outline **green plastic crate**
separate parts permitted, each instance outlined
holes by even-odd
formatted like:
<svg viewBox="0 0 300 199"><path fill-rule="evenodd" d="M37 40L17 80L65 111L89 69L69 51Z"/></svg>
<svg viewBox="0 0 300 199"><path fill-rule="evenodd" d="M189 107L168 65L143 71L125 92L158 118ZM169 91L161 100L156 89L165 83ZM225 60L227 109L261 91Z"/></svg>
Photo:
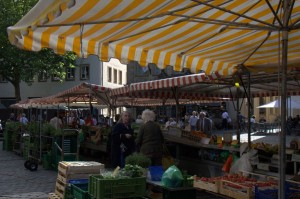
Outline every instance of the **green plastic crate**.
<svg viewBox="0 0 300 199"><path fill-rule="evenodd" d="M145 196L146 188L146 179L145 177L141 177L126 179L105 179L100 175L90 175L89 180L88 192L95 198L97 199L120 198L128 198L141 197Z"/></svg>
<svg viewBox="0 0 300 199"><path fill-rule="evenodd" d="M71 184L71 190L72 198L75 199L92 199L92 197L88 192L88 183L83 183L85 184Z"/></svg>

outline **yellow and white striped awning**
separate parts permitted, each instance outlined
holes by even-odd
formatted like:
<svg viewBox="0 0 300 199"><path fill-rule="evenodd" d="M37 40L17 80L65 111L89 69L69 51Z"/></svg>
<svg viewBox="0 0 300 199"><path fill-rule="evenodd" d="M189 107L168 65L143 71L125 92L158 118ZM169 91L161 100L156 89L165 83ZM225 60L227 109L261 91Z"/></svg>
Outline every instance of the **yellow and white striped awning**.
<svg viewBox="0 0 300 199"><path fill-rule="evenodd" d="M203 71L207 74L218 71L220 75L229 75L234 73L238 65L243 65L251 71L277 72L280 60L281 48L280 43L282 36L281 32L283 28L283 0L269 0L265 1L257 0L246 1L240 0L219 0L215 1L209 0L40 0L34 8L16 24L8 28L8 34L10 42L22 49L38 51L42 48L50 48L61 54L72 50L82 57L94 54L98 55L101 60L106 61L113 57L118 59L125 64L131 61L138 61L142 67L150 63L155 63L161 69L171 65L176 72L188 67L194 74ZM300 1L292 2L292 10L290 15L288 31L288 64L289 70L300 64L300 34L299 30Z"/></svg>

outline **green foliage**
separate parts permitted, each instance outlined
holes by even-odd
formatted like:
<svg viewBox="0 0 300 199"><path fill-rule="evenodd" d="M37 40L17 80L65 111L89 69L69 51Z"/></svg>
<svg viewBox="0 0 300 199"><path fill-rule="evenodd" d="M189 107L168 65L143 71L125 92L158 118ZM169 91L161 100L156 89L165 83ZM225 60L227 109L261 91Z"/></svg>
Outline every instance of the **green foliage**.
<svg viewBox="0 0 300 199"><path fill-rule="evenodd" d="M5 126L5 130L8 131L15 131L19 130L20 124L19 122L6 122Z"/></svg>
<svg viewBox="0 0 300 199"><path fill-rule="evenodd" d="M126 157L125 162L126 164L133 165L137 165L143 168L149 168L147 167L151 166L151 159L140 153L136 153L131 155L130 155Z"/></svg>
<svg viewBox="0 0 300 199"><path fill-rule="evenodd" d="M38 75L46 72L48 77L54 75L60 79L60 81L63 81L66 75L66 68L71 68L75 67L75 60L77 56L72 52L68 52L63 56L55 54L52 50L48 49L43 49L39 52L33 52L21 50L14 46L9 43L8 38L6 31L7 27L12 26L18 22L37 2L38 0L5 0L0 1L0 5L1 9L0 14L0 64L0 75L8 80L15 88L15 92L17 101L21 100L20 97L20 90L19 85L21 81L26 82L29 86L38 76Z"/></svg>
<svg viewBox="0 0 300 199"><path fill-rule="evenodd" d="M13 143L16 142L18 134L19 134L20 130L20 125L22 125L18 122L6 122L5 129L5 134L11 134L11 139Z"/></svg>
<svg viewBox="0 0 300 199"><path fill-rule="evenodd" d="M53 136L58 136L62 134L62 130L61 129L57 129L48 123L44 123L42 126L42 134L44 135L51 136L55 137Z"/></svg>

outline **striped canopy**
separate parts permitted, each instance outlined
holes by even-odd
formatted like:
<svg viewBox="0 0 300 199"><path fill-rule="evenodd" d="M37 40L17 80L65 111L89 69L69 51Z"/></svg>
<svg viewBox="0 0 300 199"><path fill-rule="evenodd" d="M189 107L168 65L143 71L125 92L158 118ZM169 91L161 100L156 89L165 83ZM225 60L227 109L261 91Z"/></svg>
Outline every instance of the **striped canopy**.
<svg viewBox="0 0 300 199"><path fill-rule="evenodd" d="M44 105L54 105L69 106L73 104L74 106L77 105L82 105L80 106L88 105L91 103L96 103L99 105L111 106L111 100L109 95L111 90L112 89L101 86L93 84L86 83L82 83L78 85L66 90L53 95L47 97L30 99L23 101L20 102L12 106L12 108L17 107L24 107L26 108L31 106Z"/></svg>
<svg viewBox="0 0 300 199"><path fill-rule="evenodd" d="M290 11L287 30L288 30L288 68L291 70L300 64L300 34L299 30L300 1L290 1L291 9L283 11L283 0L253 0L249 1L233 0L136 0L40 0L34 8L16 24L8 28L8 34L10 42L22 49L38 51L42 48L50 48L60 54L70 51L75 51L81 58L93 54L98 55L101 60L106 61L113 57L126 64L132 61L137 61L142 67L154 62L159 68L163 69L168 66L173 66L174 70L179 71L185 68L189 69L193 74L203 70L207 75L217 70L220 75L229 75L234 73L241 64L250 71L276 72L281 61L281 42L284 23L283 14Z"/></svg>

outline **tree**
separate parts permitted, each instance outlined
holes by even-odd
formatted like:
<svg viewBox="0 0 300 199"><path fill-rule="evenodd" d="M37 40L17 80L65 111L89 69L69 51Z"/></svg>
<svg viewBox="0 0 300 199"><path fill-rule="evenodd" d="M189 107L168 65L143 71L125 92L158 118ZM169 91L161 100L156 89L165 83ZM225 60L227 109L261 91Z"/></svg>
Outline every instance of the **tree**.
<svg viewBox="0 0 300 199"><path fill-rule="evenodd" d="M6 30L8 26L11 26L15 24L36 4L38 0L6 0L4 1L0 1L0 8L1 6L0 15L0 75L8 81L14 86L15 90L15 96L17 101L21 101L20 89L20 85L21 81L25 82L29 85L31 85L32 81L40 74L47 72L48 77L53 74L61 80L65 79L66 72L66 68L70 67L73 68L77 56L73 52L69 52L62 56L62 55L55 54L52 50L48 49L43 49L39 52L34 52L22 50L10 44L8 38Z"/></svg>

